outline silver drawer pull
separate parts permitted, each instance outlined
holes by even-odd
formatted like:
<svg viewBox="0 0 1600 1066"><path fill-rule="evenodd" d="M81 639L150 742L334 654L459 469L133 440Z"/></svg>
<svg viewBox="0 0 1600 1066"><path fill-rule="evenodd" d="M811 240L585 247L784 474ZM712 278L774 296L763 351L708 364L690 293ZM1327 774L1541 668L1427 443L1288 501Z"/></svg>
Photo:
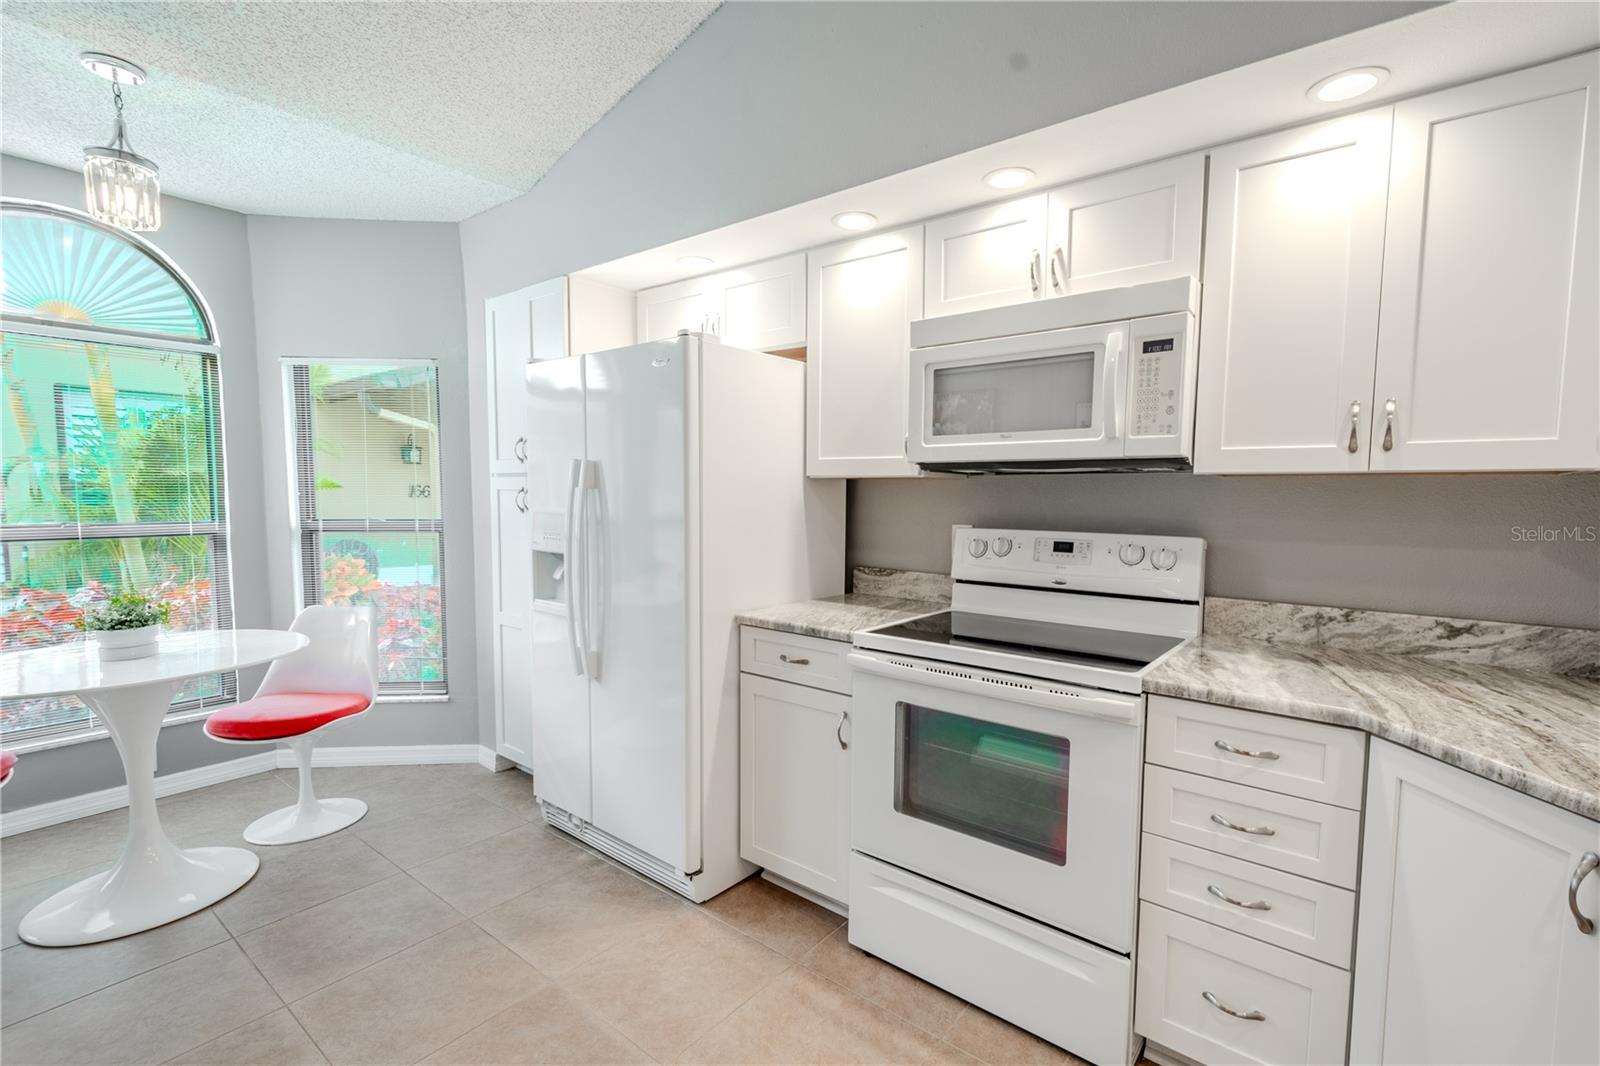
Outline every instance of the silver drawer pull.
<svg viewBox="0 0 1600 1066"><path fill-rule="evenodd" d="M1202 991L1201 996L1209 1004L1221 1012L1238 1019L1253 1021L1266 1021L1266 1016L1261 1011L1251 1010L1242 1012L1233 1009L1224 1004L1212 993L1208 991Z"/></svg>
<svg viewBox="0 0 1600 1066"><path fill-rule="evenodd" d="M1214 747L1222 751L1244 757L1262 760L1276 760L1280 758L1279 753L1269 750L1256 750L1242 749L1222 740L1215 740Z"/></svg>
<svg viewBox="0 0 1600 1066"><path fill-rule="evenodd" d="M1214 813L1209 817L1213 823L1231 830L1257 836L1272 836L1276 835L1276 830L1267 826L1242 826L1234 823L1220 815Z"/></svg>
<svg viewBox="0 0 1600 1066"><path fill-rule="evenodd" d="M1241 901L1230 896L1215 884L1207 885L1207 892L1219 900L1240 908L1265 912L1271 910L1271 904L1264 900Z"/></svg>
<svg viewBox="0 0 1600 1066"><path fill-rule="evenodd" d="M779 657L780 661L786 664L800 666L805 666L810 665L810 659L805 657L798 657L792 658L785 654L780 653Z"/></svg>
<svg viewBox="0 0 1600 1066"><path fill-rule="evenodd" d="M1581 857L1569 883L1568 896L1569 907L1575 919L1580 932L1586 935L1593 935L1595 931L1594 920L1584 915L1578 905L1577 895L1584 879L1600 865L1600 856L1593 852L1587 852Z"/></svg>
<svg viewBox="0 0 1600 1066"><path fill-rule="evenodd" d="M848 712L841 712L836 727L836 738L841 750L848 750L848 744L843 735L843 729L848 717Z"/></svg>

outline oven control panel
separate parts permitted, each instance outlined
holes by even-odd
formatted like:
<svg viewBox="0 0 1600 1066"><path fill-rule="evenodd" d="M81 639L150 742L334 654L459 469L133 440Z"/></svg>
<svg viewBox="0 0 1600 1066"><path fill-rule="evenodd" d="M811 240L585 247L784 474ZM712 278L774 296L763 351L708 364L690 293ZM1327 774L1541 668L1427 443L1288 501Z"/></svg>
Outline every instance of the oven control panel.
<svg viewBox="0 0 1600 1066"><path fill-rule="evenodd" d="M1180 600L1198 603L1203 592L1205 541L1198 538L1128 534L1025 530L955 526L952 531L952 577L958 581Z"/></svg>

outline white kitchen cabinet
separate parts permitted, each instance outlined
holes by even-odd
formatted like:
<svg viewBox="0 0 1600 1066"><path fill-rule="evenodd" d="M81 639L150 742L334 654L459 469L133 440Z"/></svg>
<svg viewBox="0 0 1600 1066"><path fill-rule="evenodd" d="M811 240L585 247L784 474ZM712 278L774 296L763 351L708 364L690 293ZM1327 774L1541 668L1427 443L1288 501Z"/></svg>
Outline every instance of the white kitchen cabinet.
<svg viewBox="0 0 1600 1066"><path fill-rule="evenodd" d="M740 829L742 857L795 884L841 904L848 903L849 837L849 696L746 673L740 676Z"/></svg>
<svg viewBox="0 0 1600 1066"><path fill-rule="evenodd" d="M831 245L808 252L806 401L807 435L806 474L815 477L878 477L919 476L919 469L905 458L909 395L910 323L923 315L923 228L916 226Z"/></svg>
<svg viewBox="0 0 1600 1066"><path fill-rule="evenodd" d="M1200 274L1206 166L1205 153L1195 153L1073 183L1048 193L1048 250L1046 254L1046 295L1065 295Z"/></svg>
<svg viewBox="0 0 1600 1066"><path fill-rule="evenodd" d="M1301 473L1367 470L1383 257L1385 193L1388 178L1391 110L1384 108L1230 145L1212 152L1200 333L1194 466L1197 473Z"/></svg>
<svg viewBox="0 0 1600 1066"><path fill-rule="evenodd" d="M1590 919L1600 918L1600 873L1589 873L1569 899L1569 888L1585 854L1600 853L1600 824L1396 745L1372 741L1353 1000L1350 1061L1354 1063L1595 1063L1600 1058L1600 935L1580 929L1573 907Z"/></svg>
<svg viewBox="0 0 1600 1066"><path fill-rule="evenodd" d="M492 619L496 752L524 767L532 767L532 721L529 613L532 605L531 538L526 486L522 477L502 476L491 478L490 507L492 572Z"/></svg>
<svg viewBox="0 0 1600 1066"><path fill-rule="evenodd" d="M997 204L991 204L929 221L925 226L924 317L935 317L1023 302L1046 295L1044 255L1048 240L1047 197L1043 193Z"/></svg>
<svg viewBox="0 0 1600 1066"><path fill-rule="evenodd" d="M1395 106L1374 411L1371 426L1371 467L1376 470L1436 471L1585 468L1600 465L1600 278L1597 272L1598 216L1597 55L1591 53L1402 102Z"/></svg>
<svg viewBox="0 0 1600 1066"><path fill-rule="evenodd" d="M488 401L489 474L521 474L526 462L527 428L525 424L524 367L530 360L565 357L568 353L567 279L563 277L485 300L485 338L488 361Z"/></svg>
<svg viewBox="0 0 1600 1066"><path fill-rule="evenodd" d="M638 292L637 297L637 335L640 342L669 339L680 330L715 333L731 346L763 351L806 346L805 319L806 282L804 253L798 253Z"/></svg>

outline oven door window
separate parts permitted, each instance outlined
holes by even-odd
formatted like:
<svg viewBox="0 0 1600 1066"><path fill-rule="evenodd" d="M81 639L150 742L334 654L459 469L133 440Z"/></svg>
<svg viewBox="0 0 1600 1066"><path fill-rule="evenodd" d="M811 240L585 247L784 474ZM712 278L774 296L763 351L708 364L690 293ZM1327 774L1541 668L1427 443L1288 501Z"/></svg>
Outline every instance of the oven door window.
<svg viewBox="0 0 1600 1066"><path fill-rule="evenodd" d="M897 704L897 744L895 806L897 812L1061 866L1066 863L1070 741L1066 738L1010 727L902 702Z"/></svg>
<svg viewBox="0 0 1600 1066"><path fill-rule="evenodd" d="M935 437L957 437L1046 433L1091 429L1094 423L1096 351L1088 350L967 365L935 366L931 369L933 398L931 433Z"/></svg>

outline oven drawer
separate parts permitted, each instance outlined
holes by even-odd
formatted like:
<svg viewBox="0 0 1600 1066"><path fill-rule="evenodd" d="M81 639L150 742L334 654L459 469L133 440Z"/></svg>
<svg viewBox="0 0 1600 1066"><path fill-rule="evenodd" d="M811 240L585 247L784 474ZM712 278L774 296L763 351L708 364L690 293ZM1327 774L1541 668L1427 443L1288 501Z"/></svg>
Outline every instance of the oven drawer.
<svg viewBox="0 0 1600 1066"><path fill-rule="evenodd" d="M851 647L850 643L822 639L746 625L740 629L740 670L747 672L848 695L851 691L851 672L847 660Z"/></svg>
<svg viewBox="0 0 1600 1066"><path fill-rule="evenodd" d="M1147 832L1353 890L1356 884L1360 815L1355 811L1153 765L1145 766L1143 826Z"/></svg>
<svg viewBox="0 0 1600 1066"><path fill-rule="evenodd" d="M1355 730L1165 696L1151 696L1148 701L1147 760L1164 766L1353 809L1361 809L1364 781L1365 734Z"/></svg>
<svg viewBox="0 0 1600 1066"><path fill-rule="evenodd" d="M1076 1054L1101 1065L1131 1063L1133 970L1131 960L898 868L857 853L852 854L849 942Z"/></svg>
<svg viewBox="0 0 1600 1066"><path fill-rule="evenodd" d="M1202 1063L1251 1062L1282 1066L1339 1064L1345 1061L1350 977L1349 973L1148 903L1141 905L1136 1030L1146 1038ZM1260 1017L1235 1017L1224 1009Z"/></svg>
<svg viewBox="0 0 1600 1066"><path fill-rule="evenodd" d="M1143 836L1140 889L1141 899L1349 970L1353 937L1355 892L1261 866L1147 833Z"/></svg>

